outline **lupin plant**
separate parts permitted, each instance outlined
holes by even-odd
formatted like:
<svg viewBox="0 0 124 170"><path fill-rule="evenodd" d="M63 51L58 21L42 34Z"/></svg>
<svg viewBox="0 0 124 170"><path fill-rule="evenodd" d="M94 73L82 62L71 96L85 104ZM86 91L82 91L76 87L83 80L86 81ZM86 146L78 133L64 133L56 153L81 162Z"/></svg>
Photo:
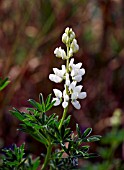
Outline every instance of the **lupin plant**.
<svg viewBox="0 0 124 170"><path fill-rule="evenodd" d="M87 128L83 133L80 129L78 124L76 124L76 134L69 128L69 124L71 119L71 115L67 116L67 113L70 102L76 109L80 110L81 106L78 99L83 99L87 96L86 92L81 91L83 87L80 83L82 81L82 77L85 73L85 69L81 67L83 63L74 64L74 60L73 55L79 50L79 46L77 42L75 34L71 28L66 28L65 32L62 36L62 42L67 46L67 51L66 51L60 47L55 49L54 53L56 57L60 58L65 61L66 64L61 66L61 69L53 68L54 74L50 74L49 77L50 80L56 83L60 83L64 81L63 93L58 89L53 89L54 97L50 94L45 101L42 94L39 95L39 103L32 99L29 99L30 104L34 107L27 108L27 113L21 112L15 108L10 112L22 122L21 127L19 130L23 131L29 134L34 138L43 144L46 149L46 153L44 157L44 161L40 169L43 170L49 169L52 170L61 170L78 169L78 158L90 158L98 155L95 153L89 153L89 146L83 144L86 142L92 142L100 140L101 136L97 135L89 136L92 131L92 128ZM8 160L13 160L15 163L9 164L9 168L16 170L16 169L23 170L25 165L26 169L34 170L38 168L39 163L39 159L38 159L27 166L26 162L28 162L29 157L24 157L24 145L23 145L16 149L16 144L14 150L10 149L10 150L3 149L4 157L4 163L0 166L6 170L5 167L8 167ZM48 115L47 113L53 106L57 106L62 104L63 110L62 119L55 113ZM15 155L16 161L14 161L12 155ZM21 157L18 155L22 155Z"/></svg>

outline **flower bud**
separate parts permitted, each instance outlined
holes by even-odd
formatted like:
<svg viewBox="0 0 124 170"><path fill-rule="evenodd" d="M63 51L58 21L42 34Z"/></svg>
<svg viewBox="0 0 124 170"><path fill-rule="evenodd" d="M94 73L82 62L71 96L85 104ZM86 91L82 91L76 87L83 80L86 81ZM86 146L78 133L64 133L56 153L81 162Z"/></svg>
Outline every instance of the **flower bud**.
<svg viewBox="0 0 124 170"><path fill-rule="evenodd" d="M75 39L74 38L71 44L71 47L74 53L76 53L79 49L79 45L77 44L77 40Z"/></svg>
<svg viewBox="0 0 124 170"><path fill-rule="evenodd" d="M71 29L70 34L70 39L72 42L75 37L75 34Z"/></svg>
<svg viewBox="0 0 124 170"><path fill-rule="evenodd" d="M69 39L68 40L68 36L65 32L62 36L62 42L65 44L67 44Z"/></svg>
<svg viewBox="0 0 124 170"><path fill-rule="evenodd" d="M69 28L68 26L65 30L65 32L68 36L69 32Z"/></svg>

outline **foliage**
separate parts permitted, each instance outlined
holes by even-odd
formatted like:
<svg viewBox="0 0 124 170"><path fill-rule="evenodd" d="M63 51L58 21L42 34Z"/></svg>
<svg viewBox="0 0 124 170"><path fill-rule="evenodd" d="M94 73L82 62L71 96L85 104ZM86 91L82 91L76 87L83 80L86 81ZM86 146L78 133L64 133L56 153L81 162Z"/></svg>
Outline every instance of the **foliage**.
<svg viewBox="0 0 124 170"><path fill-rule="evenodd" d="M9 78L2 79L1 77L0 79L0 91L4 89L10 82L8 79Z"/></svg>
<svg viewBox="0 0 124 170"><path fill-rule="evenodd" d="M40 163L39 158L36 158L34 161L30 155L26 155L24 151L24 147L25 145L23 144L19 147L18 148L15 144L11 147L13 148L7 149L3 149L3 154L2 158L3 162L1 166L0 165L0 170L12 170L10 169L15 170L36 170L38 167Z"/></svg>
<svg viewBox="0 0 124 170"><path fill-rule="evenodd" d="M83 86L77 84L82 81L82 77L85 73L85 69L81 67L83 63L74 64L74 58L71 57L79 50L79 46L77 42L75 34L71 28L67 27L64 34L62 36L62 42L66 45L67 51L64 51L61 47L54 49L54 54L59 58L66 60L66 65L62 65L62 71L57 68L53 68L54 74L50 74L49 77L50 80L56 83L60 83L64 80L64 88L63 92L57 89L53 89L55 96L56 97L52 98L50 93L47 98L45 102L43 96L40 92L39 98L39 102L29 98L29 102L32 107L27 108L27 112L22 112L15 108L10 111L18 120L22 122L19 129L20 130L29 134L35 139L45 146L46 150L46 154L44 158L44 161L41 167L41 170L44 170L48 168L48 166L52 169L76 169L78 166L78 158L90 158L98 156L94 153L89 153L89 146L83 144L85 143L99 141L101 136L97 135L93 136L89 136L93 129L88 128L82 133L80 129L78 124L76 124L76 130L77 134L75 135L69 127L71 116L67 116L67 113L70 101L73 106L79 110L81 107L81 103L77 100L86 98L87 93L82 91ZM24 144L18 147L14 144L13 149L3 149L4 155L2 158L3 162L1 166L2 169L26 170L30 169L35 170L39 167L39 158L33 161L31 158L24 153ZM57 106L62 103L63 111L61 120L56 113L49 114L47 113L53 106ZM1 83L1 87L3 88L10 82L6 79ZM58 150L56 153L52 150L56 148ZM66 157L63 156L66 155Z"/></svg>
<svg viewBox="0 0 124 170"><path fill-rule="evenodd" d="M20 130L25 132L29 134L48 148L49 144L56 147L57 149L57 145L59 151L52 154L51 157L50 165L52 169L56 169L57 168L61 169L72 168L76 168L78 164L78 158L90 158L98 156L96 153L89 153L89 146L82 146L82 143L87 142L92 142L100 140L101 136L97 135L91 136L89 136L92 130L91 128L87 128L83 133L81 132L79 127L77 123L76 127L77 131L77 135L74 135L74 134L70 128L68 128L68 126L70 122L71 116L68 116L64 121L61 129L59 129L59 126L61 121L59 119L58 121L58 116L54 113L48 116L46 112L50 109L51 109L53 105L55 102L53 101L52 103L51 98L51 93L47 98L45 102L44 101L43 96L41 93L39 97L40 102L36 102L35 100L30 99L29 101L33 108L27 108L28 112L29 113L21 112L15 108L10 112L21 121L22 121ZM62 154L66 154L68 156L65 158L63 158ZM68 146L66 146L66 143L68 143Z"/></svg>
<svg viewBox="0 0 124 170"><path fill-rule="evenodd" d="M103 146L104 144L104 149L103 147L99 147L98 149L99 155L100 153L102 160L103 158L102 162L98 163L95 164L95 165L89 162L86 163L82 168L82 170L103 170L105 169L110 170L108 169L123 170L124 168L124 164L122 160L120 158L119 160L119 155L115 156L116 154L116 149L121 145L123 141L124 131L123 129L119 130L118 127L113 127L111 131L110 131L102 138L101 143Z"/></svg>

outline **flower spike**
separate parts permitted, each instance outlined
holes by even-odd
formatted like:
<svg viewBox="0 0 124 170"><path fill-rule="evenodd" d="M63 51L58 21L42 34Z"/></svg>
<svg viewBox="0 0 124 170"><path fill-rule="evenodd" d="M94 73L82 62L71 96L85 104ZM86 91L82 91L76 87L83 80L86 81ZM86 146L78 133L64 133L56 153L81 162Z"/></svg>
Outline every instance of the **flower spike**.
<svg viewBox="0 0 124 170"><path fill-rule="evenodd" d="M64 60L66 60L66 65L62 65L62 69L60 70L56 68L53 68L53 70L54 74L50 74L49 77L50 80L56 83L59 83L63 81L64 79L65 83L63 92L59 91L61 90L55 89L53 90L55 95L56 96L52 99L56 101L54 104L54 106L58 106L62 101L62 106L64 109L68 107L68 106L70 99L72 104L76 109L80 109L81 107L80 103L79 103L78 99L82 99L86 98L87 94L86 93L81 91L83 87L82 85L77 85L77 83L82 81L82 77L85 73L85 69L84 68L80 68L82 67L82 63L80 63L74 64L74 58L71 58L75 52L76 53L79 49L79 46L75 37L75 33L73 32L72 28L67 27L65 30L65 32L62 36L62 42L66 45L67 49L67 52L63 51L65 50L60 47L57 47L54 51L55 56ZM69 60L70 58L70 62Z"/></svg>

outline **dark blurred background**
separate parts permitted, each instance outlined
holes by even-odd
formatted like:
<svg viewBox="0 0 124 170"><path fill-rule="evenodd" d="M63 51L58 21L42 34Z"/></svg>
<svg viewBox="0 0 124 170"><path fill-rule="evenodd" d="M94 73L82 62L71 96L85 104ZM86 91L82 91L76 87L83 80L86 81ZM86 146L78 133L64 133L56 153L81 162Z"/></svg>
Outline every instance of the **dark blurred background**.
<svg viewBox="0 0 124 170"><path fill-rule="evenodd" d="M93 127L93 134L98 134L103 136L102 141L91 145L91 151L97 151L102 156L99 158L90 160L80 161L81 169L94 170L119 170L124 169L124 129L124 71L124 0L36 0L0 0L0 77L4 78L8 76L11 82L0 94L0 148L11 146L12 143L19 145L26 141L27 151L35 155L39 155L45 149L40 144L27 135L16 130L19 126L18 120L11 115L9 111L14 107L18 108L20 110L25 110L26 107L30 106L27 100L31 98L38 100L39 93L42 92L45 98L50 92L51 94L53 88L59 88L61 85L53 83L48 79L53 67L58 67L64 62L54 56L53 52L56 47L64 46L61 42L61 37L66 27L68 26L72 28L76 34L80 50L75 56L75 62L82 62L83 66L86 70L86 74L83 79L82 83L87 94L88 95L86 99L81 101L82 108L79 112L70 106L69 113L73 116L71 126L74 131L75 127L75 123L79 123L82 131L88 127ZM61 106L52 110L60 115L62 114Z"/></svg>

